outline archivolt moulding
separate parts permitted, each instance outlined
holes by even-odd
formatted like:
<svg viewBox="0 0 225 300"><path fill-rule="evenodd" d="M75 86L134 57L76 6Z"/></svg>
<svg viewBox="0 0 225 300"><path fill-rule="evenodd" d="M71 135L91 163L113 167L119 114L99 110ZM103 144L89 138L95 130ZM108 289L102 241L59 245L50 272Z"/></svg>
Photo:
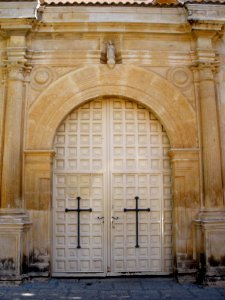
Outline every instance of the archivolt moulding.
<svg viewBox="0 0 225 300"><path fill-rule="evenodd" d="M127 65L116 65L114 69L110 69L104 65L92 65L83 67L67 74L54 82L41 94L30 108L28 113L27 128L26 149L32 150L43 149L52 149L53 141L57 127L70 112L76 107L87 101L95 98L109 96L130 98L141 103L150 109L162 123L168 134L172 148L197 148L197 130L195 113L192 107L186 98L169 82L153 72L135 66Z"/></svg>

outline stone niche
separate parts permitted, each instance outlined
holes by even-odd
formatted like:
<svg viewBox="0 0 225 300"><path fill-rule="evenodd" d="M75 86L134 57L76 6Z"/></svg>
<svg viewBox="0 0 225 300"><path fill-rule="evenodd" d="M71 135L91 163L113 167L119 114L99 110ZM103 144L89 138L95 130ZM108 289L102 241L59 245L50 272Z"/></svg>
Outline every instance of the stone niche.
<svg viewBox="0 0 225 300"><path fill-rule="evenodd" d="M23 279L26 275L28 269L29 263L29 247L30 235L31 223L29 220L28 214L22 209L1 209L0 212L0 270L0 280L12 281L19 281Z"/></svg>

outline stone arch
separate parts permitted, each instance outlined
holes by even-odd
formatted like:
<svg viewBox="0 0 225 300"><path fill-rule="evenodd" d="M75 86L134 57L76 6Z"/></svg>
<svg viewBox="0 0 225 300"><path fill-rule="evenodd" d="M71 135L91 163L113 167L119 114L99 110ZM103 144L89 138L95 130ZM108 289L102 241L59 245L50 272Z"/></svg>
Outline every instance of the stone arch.
<svg viewBox="0 0 225 300"><path fill-rule="evenodd" d="M43 92L31 107L28 114L28 131L26 142L26 149L33 150L48 150L52 149L53 140L57 128L62 121L69 112L84 102L98 97L107 96L125 97L140 102L153 111L164 126L169 137L172 148L197 148L197 130L195 113L192 107L186 98L169 82L153 72L135 66L123 65L117 65L113 70L104 65L97 66L89 66L83 67L65 75L56 81L47 89Z"/></svg>

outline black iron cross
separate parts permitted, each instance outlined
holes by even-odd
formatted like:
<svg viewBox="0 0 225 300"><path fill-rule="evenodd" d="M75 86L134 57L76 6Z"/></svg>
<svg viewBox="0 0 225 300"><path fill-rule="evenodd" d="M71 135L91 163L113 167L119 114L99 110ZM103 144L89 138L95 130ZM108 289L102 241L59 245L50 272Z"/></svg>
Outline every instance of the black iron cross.
<svg viewBox="0 0 225 300"><path fill-rule="evenodd" d="M81 248L80 243L80 212L85 211L87 211L92 212L92 208L86 209L81 209L80 207L80 203L81 197L77 197L76 200L77 198L78 204L77 209L70 209L66 208L65 211L66 212L74 211L78 213L77 229L77 237L78 241L77 244L77 248Z"/></svg>
<svg viewBox="0 0 225 300"><path fill-rule="evenodd" d="M136 203L136 208L132 209L130 209L124 208L124 212L131 211L135 211L136 213L136 246L134 247L139 248L138 239L138 215L139 211L146 211L150 212L150 208L144 209L138 208L138 203L139 197L137 196L135 197Z"/></svg>

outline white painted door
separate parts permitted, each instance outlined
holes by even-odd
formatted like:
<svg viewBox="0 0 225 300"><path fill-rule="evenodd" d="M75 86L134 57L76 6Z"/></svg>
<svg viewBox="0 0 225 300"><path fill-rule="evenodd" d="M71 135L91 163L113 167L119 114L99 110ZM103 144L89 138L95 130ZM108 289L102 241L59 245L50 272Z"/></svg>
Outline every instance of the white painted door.
<svg viewBox="0 0 225 300"><path fill-rule="evenodd" d="M170 273L172 268L172 215L171 192L171 170L167 153L169 149L169 142L166 134L158 120L148 110L134 102L120 99L109 99L92 101L73 111L66 119L58 129L55 139L56 156L54 161L53 202L53 275L92 274L114 275L124 273L158 274ZM65 208L77 210L77 196L81 197L80 204L81 209L92 209L92 211L80 211L80 239L78 239L78 211L65 212ZM150 212L144 211L138 212L138 232L135 211L124 212L124 208L131 209L135 207L135 196L139 197L138 204L140 209L151 208ZM137 236L139 247L135 247ZM76 248L79 243L81 248Z"/></svg>
<svg viewBox="0 0 225 300"><path fill-rule="evenodd" d="M172 224L171 181L171 171L169 159L167 154L170 147L167 135L162 126L151 112L134 102L118 100L113 100L110 105L111 142L111 192L112 220L111 235L112 233L111 269L113 273L129 272L130 273L156 273L171 272L172 268ZM135 208L135 197L138 196L139 208L144 209L150 208L150 212L144 211L138 213L138 231L136 234L136 215L135 211L124 212L124 208L132 209ZM137 235L139 247L135 247Z"/></svg>

